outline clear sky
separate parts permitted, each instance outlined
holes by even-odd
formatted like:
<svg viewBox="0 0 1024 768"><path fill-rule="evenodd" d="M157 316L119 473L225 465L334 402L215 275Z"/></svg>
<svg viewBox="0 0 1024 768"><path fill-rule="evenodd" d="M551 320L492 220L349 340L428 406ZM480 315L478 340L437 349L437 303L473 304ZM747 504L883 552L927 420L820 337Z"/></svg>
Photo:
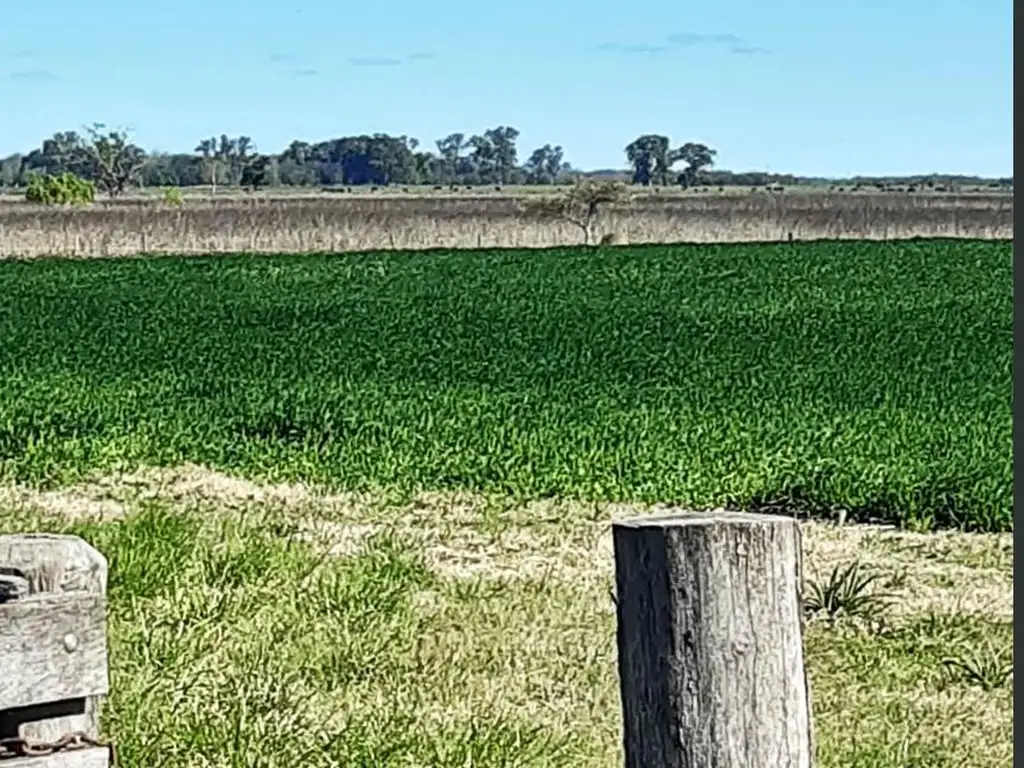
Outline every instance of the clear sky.
<svg viewBox="0 0 1024 768"><path fill-rule="evenodd" d="M520 157L545 142L564 145L567 160L579 168L625 167L624 146L641 133L664 133L676 143L699 140L719 150L717 168L832 176L944 172L998 176L1012 175L1012 0L853 0L839 3L804 0L704 0L520 0L514 3L311 0L174 0L158 3L139 0L0 0L0 155L31 150L52 133L96 122L131 128L136 141L148 149L191 151L202 136L248 134L262 152L278 152L294 138L313 141L344 135L379 132L415 136L428 145L452 132L477 133L503 123L520 129Z"/></svg>

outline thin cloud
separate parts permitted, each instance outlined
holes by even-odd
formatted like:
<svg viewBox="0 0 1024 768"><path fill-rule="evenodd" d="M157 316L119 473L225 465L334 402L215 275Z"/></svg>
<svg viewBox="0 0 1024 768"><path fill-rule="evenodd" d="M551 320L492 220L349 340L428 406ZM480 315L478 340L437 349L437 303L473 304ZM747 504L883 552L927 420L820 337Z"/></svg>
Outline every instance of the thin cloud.
<svg viewBox="0 0 1024 768"><path fill-rule="evenodd" d="M698 46L728 48L729 52L738 55L750 56L759 55L769 55L772 51L763 47L749 44L737 35L730 33L705 33L682 32L669 35L667 39L670 44L683 48L700 47Z"/></svg>
<svg viewBox="0 0 1024 768"><path fill-rule="evenodd" d="M433 53L425 52L413 52L408 57L410 61L424 61L433 60L437 58Z"/></svg>
<svg viewBox="0 0 1024 768"><path fill-rule="evenodd" d="M389 67L401 65L403 63L400 59L387 57L376 57L372 56L368 57L349 58L348 62L351 66L360 67Z"/></svg>
<svg viewBox="0 0 1024 768"><path fill-rule="evenodd" d="M667 46L661 45L638 44L604 43L597 46L597 50L604 52L615 52L629 54L655 54L667 52L669 50Z"/></svg>
<svg viewBox="0 0 1024 768"><path fill-rule="evenodd" d="M13 59L21 60L30 58L34 56L34 52L29 49L22 49L14 52L12 55Z"/></svg>
<svg viewBox="0 0 1024 768"><path fill-rule="evenodd" d="M666 53L674 48L714 47L727 49L730 53L747 56L760 55L767 55L771 53L768 49L748 43L733 33L708 33L681 32L667 35L665 44L658 44L606 42L597 46L597 51L627 54L639 54L646 55Z"/></svg>
<svg viewBox="0 0 1024 768"><path fill-rule="evenodd" d="M720 33L710 34L685 32L671 34L667 38L668 42L672 44L684 47L706 45L740 45L742 42L738 36L730 33Z"/></svg>
<svg viewBox="0 0 1024 768"><path fill-rule="evenodd" d="M270 63L278 65L277 73L284 76L299 77L312 77L320 74L319 70L313 67L303 64L301 58L293 54L287 53L273 53L267 58Z"/></svg>
<svg viewBox="0 0 1024 768"><path fill-rule="evenodd" d="M39 68L34 68L30 69L16 70L9 73L8 77L12 80L36 83L45 83L56 82L61 79L57 74L50 70Z"/></svg>

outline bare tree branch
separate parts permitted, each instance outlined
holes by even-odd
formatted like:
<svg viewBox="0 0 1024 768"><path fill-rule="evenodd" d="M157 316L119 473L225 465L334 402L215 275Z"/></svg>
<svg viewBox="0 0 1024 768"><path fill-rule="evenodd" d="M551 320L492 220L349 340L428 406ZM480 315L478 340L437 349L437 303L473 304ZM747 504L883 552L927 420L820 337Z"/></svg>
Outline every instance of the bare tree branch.
<svg viewBox="0 0 1024 768"><path fill-rule="evenodd" d="M621 204L629 201L630 195L626 186L619 182L607 181L579 180L566 191L553 197L525 200L520 204L524 210L531 215L542 220L564 220L577 226L583 231L584 245L589 245L593 238L593 228L604 204Z"/></svg>

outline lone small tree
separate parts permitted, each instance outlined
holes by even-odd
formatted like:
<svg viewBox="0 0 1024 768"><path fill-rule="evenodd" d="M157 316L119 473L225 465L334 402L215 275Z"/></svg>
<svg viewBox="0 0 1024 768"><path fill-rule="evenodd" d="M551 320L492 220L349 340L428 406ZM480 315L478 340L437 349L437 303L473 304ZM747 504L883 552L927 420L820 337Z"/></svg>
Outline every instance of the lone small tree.
<svg viewBox="0 0 1024 768"><path fill-rule="evenodd" d="M629 190L624 184L614 181L597 181L579 178L571 187L555 195L526 200L521 203L521 207L528 213L542 220L564 220L577 226L583 231L584 245L590 245L593 239L593 230L601 211L606 204L626 204L630 198Z"/></svg>
<svg viewBox="0 0 1024 768"><path fill-rule="evenodd" d="M109 130L105 132L105 125L98 123L86 129L90 139L81 143L80 152L85 165L96 184L112 198L122 194L128 185L137 181L146 160L145 152L139 147L131 143L126 131Z"/></svg>

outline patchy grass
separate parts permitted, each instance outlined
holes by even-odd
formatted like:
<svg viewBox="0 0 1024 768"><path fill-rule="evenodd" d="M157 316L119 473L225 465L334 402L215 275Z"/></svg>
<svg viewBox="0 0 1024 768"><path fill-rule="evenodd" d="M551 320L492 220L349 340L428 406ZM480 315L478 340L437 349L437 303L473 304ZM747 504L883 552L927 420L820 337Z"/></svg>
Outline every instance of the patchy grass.
<svg viewBox="0 0 1024 768"><path fill-rule="evenodd" d="M496 496L426 493L409 499L327 494L297 486L262 487L194 467L117 477L47 494L9 488L0 497L0 530L60 530L80 534L109 558L112 689L105 725L126 765L234 766L616 766L621 764L609 520L656 509L549 501L520 503ZM888 594L882 620L866 623L837 610L834 620L811 617L805 633L819 766L1005 766L1012 762L1012 546L1011 535L921 534L889 529L804 523L807 580L827 587L858 564L847 584L871 579L857 594Z"/></svg>

